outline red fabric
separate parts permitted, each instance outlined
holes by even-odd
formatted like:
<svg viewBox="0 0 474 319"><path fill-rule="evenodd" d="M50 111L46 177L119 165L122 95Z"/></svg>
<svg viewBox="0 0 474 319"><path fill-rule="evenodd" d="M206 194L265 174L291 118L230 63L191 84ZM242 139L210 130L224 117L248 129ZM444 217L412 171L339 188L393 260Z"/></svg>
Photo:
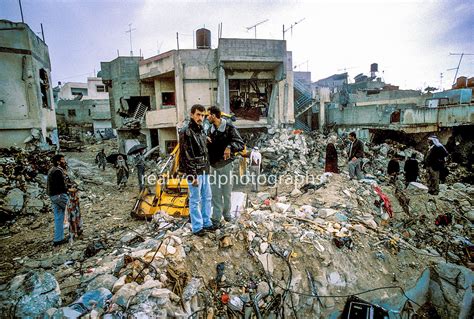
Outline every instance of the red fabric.
<svg viewBox="0 0 474 319"><path fill-rule="evenodd" d="M375 186L374 184L374 189L376 193L377 193L384 203L384 207L386 211L389 215L391 217L393 217L393 211L390 200L389 199L382 191L379 186Z"/></svg>

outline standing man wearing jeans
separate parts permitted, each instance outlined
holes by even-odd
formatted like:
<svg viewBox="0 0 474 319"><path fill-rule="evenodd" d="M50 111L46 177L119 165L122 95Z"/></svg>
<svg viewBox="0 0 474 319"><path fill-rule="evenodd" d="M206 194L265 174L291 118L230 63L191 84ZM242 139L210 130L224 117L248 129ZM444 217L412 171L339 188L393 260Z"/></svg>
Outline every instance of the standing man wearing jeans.
<svg viewBox="0 0 474 319"><path fill-rule="evenodd" d="M221 226L222 215L225 221L232 222L231 211L232 175L233 168L234 154L243 150L245 146L243 141L238 131L232 123L228 120L221 118L221 111L217 106L213 106L208 109L209 114L207 118L212 125L208 134L208 140L209 160L211 167L211 174L213 177L213 183L211 184L213 213L211 218L214 230Z"/></svg>
<svg viewBox="0 0 474 319"><path fill-rule="evenodd" d="M189 207L193 234L199 236L203 236L207 230L212 230L212 224L210 219L211 211L211 203L212 195L209 180L209 164L207 144L207 138L202 126L205 114L205 108L201 105L197 104L192 106L190 122L179 131L179 171L185 174L188 182L189 196Z"/></svg>
<svg viewBox="0 0 474 319"><path fill-rule="evenodd" d="M54 166L48 171L47 186L47 193L50 197L52 204L54 215L54 235L53 246L55 247L67 243L67 239L64 238L64 222L66 205L68 200L67 190L64 173L63 171L67 166L64 155L58 154L53 156L52 161Z"/></svg>
<svg viewBox="0 0 474 319"><path fill-rule="evenodd" d="M352 180L355 176L357 179L362 179L363 175L361 171L362 159L364 156L364 146L362 142L357 137L355 132L351 132L349 135L349 139L351 142L349 153L349 162L348 166L350 178Z"/></svg>

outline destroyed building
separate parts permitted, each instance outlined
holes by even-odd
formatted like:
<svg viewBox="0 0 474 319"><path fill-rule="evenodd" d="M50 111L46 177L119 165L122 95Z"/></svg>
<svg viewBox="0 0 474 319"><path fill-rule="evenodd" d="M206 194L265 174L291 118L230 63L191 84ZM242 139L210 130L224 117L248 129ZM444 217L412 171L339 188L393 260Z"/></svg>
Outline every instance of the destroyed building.
<svg viewBox="0 0 474 319"><path fill-rule="evenodd" d="M56 115L61 134L65 134L72 135L76 132L83 134L87 132L93 132L94 136L98 138L102 138L108 136L110 137L115 135L112 127L108 93L100 77L87 77L87 83L69 82L62 84L59 82L57 87L53 88L57 91L57 96L55 96L56 108Z"/></svg>
<svg viewBox="0 0 474 319"><path fill-rule="evenodd" d="M197 49L184 49L172 50L147 59L136 57L119 57L112 61L101 63L103 81L108 86L113 123L121 140L137 139L152 147L159 145L161 153L168 153L177 144L177 128L187 118L192 105L198 103L205 106L218 105L225 113L233 113L236 118L235 125L241 129L265 129L270 127L286 126L294 124L293 93L293 76L291 52L286 51L286 42L279 40L249 39L230 39L220 38L216 49L211 49L210 30L201 29L196 32Z"/></svg>
<svg viewBox="0 0 474 319"><path fill-rule="evenodd" d="M0 147L23 146L27 143L37 141L46 147L48 139L50 143L57 143L56 117L54 110L53 95L50 80L51 65L48 48L44 40L37 36L27 24L5 20L0 20L0 71L0 119Z"/></svg>

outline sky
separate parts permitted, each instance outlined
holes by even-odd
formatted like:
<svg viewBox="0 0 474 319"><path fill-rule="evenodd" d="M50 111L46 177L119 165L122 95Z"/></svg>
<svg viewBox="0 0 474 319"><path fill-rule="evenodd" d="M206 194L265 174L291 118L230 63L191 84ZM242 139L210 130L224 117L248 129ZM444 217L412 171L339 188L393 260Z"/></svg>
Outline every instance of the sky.
<svg viewBox="0 0 474 319"><path fill-rule="evenodd" d="M313 81L338 73L348 72L351 78L360 73L369 74L371 63L379 63L379 75L384 81L405 89L422 89L428 86L449 88L453 81L456 70L447 70L457 67L460 57L449 53L466 53L460 66L458 75L474 76L474 0L440 0L436 1L406 0L382 0L352 1L328 0L298 1L256 0L252 1L220 0L171 1L149 0L21 0L25 22L40 35L42 22L51 60L53 82L84 82L100 70L100 62L111 61L119 55L130 55L130 33L126 33L131 22L133 53L147 58L177 48L176 32L178 34L180 50L194 48L194 31L204 26L211 31L213 49L218 46L218 24L222 23L222 38L255 38L255 28L247 29L260 22L267 20L256 27L257 38L282 39L283 24L286 30L287 50L292 51L294 71L310 71ZM0 0L0 19L21 21L18 0Z"/></svg>

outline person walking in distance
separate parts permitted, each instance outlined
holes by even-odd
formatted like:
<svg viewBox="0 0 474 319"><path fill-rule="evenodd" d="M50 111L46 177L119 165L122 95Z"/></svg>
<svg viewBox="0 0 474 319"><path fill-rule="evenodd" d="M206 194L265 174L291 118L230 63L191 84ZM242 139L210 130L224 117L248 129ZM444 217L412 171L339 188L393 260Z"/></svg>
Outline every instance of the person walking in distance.
<svg viewBox="0 0 474 319"><path fill-rule="evenodd" d="M338 164L338 156L337 151L335 146L336 142L336 137L332 135L328 139L328 143L326 148L325 167L325 172L338 173L339 173Z"/></svg>
<svg viewBox="0 0 474 319"><path fill-rule="evenodd" d="M137 169L137 174L139 187L140 191L144 188L145 170L145 161L144 156L143 154L144 150L140 150L135 157L135 165Z"/></svg>
<svg viewBox="0 0 474 319"><path fill-rule="evenodd" d="M99 168L103 167L101 168L105 171L106 161L107 163L105 151L103 148L96 156L96 163L97 163Z"/></svg>
<svg viewBox="0 0 474 319"><path fill-rule="evenodd" d="M128 180L129 174L129 168L127 163L121 154L117 158L115 165L116 171L117 183L119 191L122 187L125 187Z"/></svg>
<svg viewBox="0 0 474 319"><path fill-rule="evenodd" d="M211 220L214 228L220 227L222 216L226 222L232 222L231 209L232 177L234 154L243 150L245 146L240 134L231 121L221 118L221 111L217 106L213 106L208 109L208 120L211 125L208 135L208 141L207 145L209 154L210 170L213 181L211 184L213 213Z"/></svg>
<svg viewBox="0 0 474 319"><path fill-rule="evenodd" d="M68 196L67 194L68 190L66 184L64 171L67 166L64 155L60 154L57 154L52 157L53 167L48 171L47 184L47 193L49 196L51 201L54 214L54 233L53 246L55 247L68 242L68 241L64 236L64 227L65 211L68 200Z"/></svg>
<svg viewBox="0 0 474 319"><path fill-rule="evenodd" d="M193 235L204 236L206 231L212 229L211 214L211 204L212 196L209 178L209 162L207 144L207 137L203 129L203 122L205 115L205 108L201 105L197 104L192 106L191 111L191 117L189 123L182 128L179 132L179 149L180 153L179 160L179 171L185 174L188 183L189 197L189 208Z"/></svg>
<svg viewBox="0 0 474 319"><path fill-rule="evenodd" d="M419 175L419 164L417 160L416 159L416 155L417 154L413 153L410 158L406 161L404 166L405 180L405 185L407 186L412 182L416 182Z"/></svg>
<svg viewBox="0 0 474 319"><path fill-rule="evenodd" d="M252 148L252 150L249 159L250 164L249 169L250 174L252 183L252 191L254 192L258 192L259 190L259 179L260 171L261 167L262 157L261 153L259 152L259 148L256 146Z"/></svg>
<svg viewBox="0 0 474 319"><path fill-rule="evenodd" d="M435 136L428 137L429 148L426 155L424 164L427 169L428 173L428 183L429 193L433 195L437 195L439 191L439 187L440 173L445 167L445 158L448 154L446 149Z"/></svg>
<svg viewBox="0 0 474 319"><path fill-rule="evenodd" d="M349 151L349 160L348 167L350 179L356 178L358 179L362 179L363 175L361 171L362 159L364 156L364 146L362 142L357 137L355 132L351 132L349 135L349 139L351 143Z"/></svg>

